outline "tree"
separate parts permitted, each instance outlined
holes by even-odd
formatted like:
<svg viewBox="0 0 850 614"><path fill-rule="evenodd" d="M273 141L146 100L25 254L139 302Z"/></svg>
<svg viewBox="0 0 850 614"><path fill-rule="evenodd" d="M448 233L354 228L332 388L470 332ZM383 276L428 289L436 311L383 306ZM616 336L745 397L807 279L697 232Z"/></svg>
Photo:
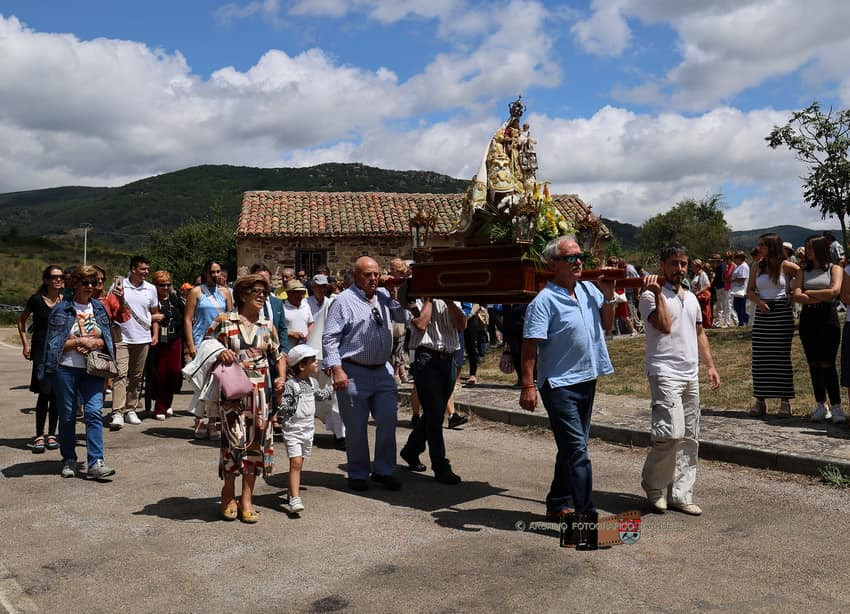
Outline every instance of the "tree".
<svg viewBox="0 0 850 614"><path fill-rule="evenodd" d="M845 220L850 206L850 162L847 157L850 146L850 110L835 111L831 108L826 112L822 111L819 103L815 101L808 108L793 113L788 123L783 126L775 126L766 140L771 148L775 149L783 145L793 151L796 158L807 166L809 174L803 178L804 198L812 208L818 208L823 217L836 216L841 224L844 245L849 244Z"/></svg>
<svg viewBox="0 0 850 614"><path fill-rule="evenodd" d="M148 245L147 253L152 265L152 270L163 269L169 271L175 284L179 284L185 281L193 282L201 272L202 264L209 259L216 259L226 268L230 270L232 280L236 264L236 240L234 223L224 218L222 205L218 203L211 207L211 216L206 220L191 219L172 231L152 231Z"/></svg>
<svg viewBox="0 0 850 614"><path fill-rule="evenodd" d="M729 245L729 227L722 212L723 198L722 194L715 194L698 201L692 198L682 200L667 212L649 218L638 228L637 237L644 253L656 255L661 247L673 241L681 242L693 257L707 258L712 252L724 251Z"/></svg>

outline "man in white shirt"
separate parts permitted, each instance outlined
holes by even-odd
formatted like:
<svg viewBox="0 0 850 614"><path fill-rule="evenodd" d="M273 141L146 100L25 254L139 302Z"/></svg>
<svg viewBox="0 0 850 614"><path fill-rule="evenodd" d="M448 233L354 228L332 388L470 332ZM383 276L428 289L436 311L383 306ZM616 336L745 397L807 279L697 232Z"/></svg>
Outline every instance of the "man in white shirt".
<svg viewBox="0 0 850 614"><path fill-rule="evenodd" d="M693 515L700 515L703 511L692 501L697 465L700 409L699 382L699 359L705 363L711 389L720 387L720 379L714 365L707 337L703 329L700 307L694 294L683 289L681 284L688 271L688 255L685 247L676 242L663 248L660 254L662 276L649 276L639 302L640 313L646 323L646 367L650 385L652 418L651 447L642 472L642 486L653 509L661 513L669 508Z"/></svg>
<svg viewBox="0 0 850 614"><path fill-rule="evenodd" d="M317 274L312 279L311 285L313 294L307 298L306 302L311 312L314 321L307 338L306 343L317 352L317 358L320 362L323 358L322 347L322 336L324 332L326 316L333 297L328 295L329 285L328 277L323 274ZM326 429L334 434L337 449L345 450L345 428L339 412L338 403L336 395L332 395L331 399L326 401L316 401L316 415L325 425ZM321 369L315 376L321 389L331 382L330 377Z"/></svg>
<svg viewBox="0 0 850 614"><path fill-rule="evenodd" d="M307 292L303 284L296 279L292 279L286 284L287 298L284 303L284 312L286 321L289 347L292 348L306 341L314 322L310 308L305 300Z"/></svg>
<svg viewBox="0 0 850 614"><path fill-rule="evenodd" d="M158 324L152 321L152 316L158 312L158 299L156 289L152 284L146 281L150 268L148 260L142 256L134 256L130 262L130 275L122 280L125 304L131 316L125 323L116 324L120 331L115 340L116 358L119 374L113 381L112 394L113 410L110 425L111 430L120 430L125 422L135 425L142 424L136 412L141 406L140 392L144 368L150 346L158 343Z"/></svg>

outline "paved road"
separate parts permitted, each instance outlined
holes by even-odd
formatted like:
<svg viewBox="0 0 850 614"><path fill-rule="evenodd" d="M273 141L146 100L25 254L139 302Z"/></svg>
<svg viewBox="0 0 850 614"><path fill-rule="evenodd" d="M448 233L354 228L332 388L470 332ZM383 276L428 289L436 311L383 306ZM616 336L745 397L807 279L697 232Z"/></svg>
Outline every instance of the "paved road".
<svg viewBox="0 0 850 614"><path fill-rule="evenodd" d="M547 432L474 420L466 429L446 432L449 457L466 482L458 487L440 486L426 476L403 473L404 489L396 494L375 487L365 494L346 491L342 469L344 454L327 447L322 437L306 467L303 496L308 510L301 519L290 519L279 510L286 474L280 473L259 487L260 524L253 526L217 520L216 448L189 440L190 417L182 414L164 423L149 422L106 435L107 461L119 470L110 484L60 478L57 452L34 457L26 448L32 426L32 395L21 387L28 377L16 351L0 347L0 421L0 611L124 612L225 610L395 612L524 611L850 611L846 574L850 545L845 531L850 493L828 488L808 478L702 462L697 495L706 512L700 519L673 513L646 517L638 544L585 553L559 548L556 532L540 524L555 448ZM592 442L597 505L610 512L644 508L637 482L645 451ZM180 396L177 407L185 407L188 396ZM399 428L400 442L409 431Z"/></svg>

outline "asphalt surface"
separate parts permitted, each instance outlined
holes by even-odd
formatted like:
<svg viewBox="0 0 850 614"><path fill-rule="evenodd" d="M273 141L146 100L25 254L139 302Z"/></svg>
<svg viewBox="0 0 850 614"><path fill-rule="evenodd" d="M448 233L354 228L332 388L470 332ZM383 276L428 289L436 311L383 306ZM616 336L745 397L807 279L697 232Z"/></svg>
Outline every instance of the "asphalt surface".
<svg viewBox="0 0 850 614"><path fill-rule="evenodd" d="M706 513L698 519L674 512L644 516L639 542L590 553L559 548L557 530L543 518L543 502L551 476L556 446L546 430L505 425L474 419L462 429L445 432L449 457L465 483L458 486L440 486L427 474L412 474L399 468L404 490L392 493L373 484L365 494L346 490L343 453L332 448L323 431L305 468L302 494L307 511L299 518L290 518L280 509L286 486L285 468L258 487L256 501L262 517L256 526L218 520L217 447L190 439L191 417L182 413L163 423L151 420L115 433L105 432L106 461L118 470L113 479L101 482L61 478L58 451L34 456L27 447L32 435L34 396L26 390L29 370L16 349L0 347L0 601L0 611L109 612L258 611L272 612L653 611L850 612L847 578L850 544L846 531L850 491L827 487L811 478L703 461L698 473L697 500ZM605 511L647 510L638 483L645 450L592 441L596 505ZM404 442L408 414L402 413L397 440ZM178 396L177 410L187 405L189 395ZM79 457L85 454L80 426Z"/></svg>

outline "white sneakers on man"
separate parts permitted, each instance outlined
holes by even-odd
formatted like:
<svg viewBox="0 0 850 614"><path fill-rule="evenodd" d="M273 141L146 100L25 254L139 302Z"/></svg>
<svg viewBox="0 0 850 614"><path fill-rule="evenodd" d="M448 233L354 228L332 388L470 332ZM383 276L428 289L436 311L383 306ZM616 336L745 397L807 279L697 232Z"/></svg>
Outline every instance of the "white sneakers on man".
<svg viewBox="0 0 850 614"><path fill-rule="evenodd" d="M142 422L135 411L127 411L126 414L126 422L132 425L140 425Z"/></svg>
<svg viewBox="0 0 850 614"><path fill-rule="evenodd" d="M688 503L670 502L668 505L669 509L679 511L684 513L690 515L698 516L702 514L702 510L697 504L693 503Z"/></svg>
<svg viewBox="0 0 850 614"><path fill-rule="evenodd" d="M825 420L828 420L833 417L831 411L822 403L818 403L814 411L809 416L810 420L817 422Z"/></svg>
<svg viewBox="0 0 850 614"><path fill-rule="evenodd" d="M115 431L120 430L124 424L124 420L123 415L120 411L116 411L112 413L111 420L109 426L110 430Z"/></svg>
<svg viewBox="0 0 850 614"><path fill-rule="evenodd" d="M848 421L842 409L840 404L836 404L831 407L832 420L834 424L844 423Z"/></svg>
<svg viewBox="0 0 850 614"><path fill-rule="evenodd" d="M641 485L645 492L647 497L647 500L655 513L662 513L667 510L668 506L666 496L663 491L648 489L645 483L643 481Z"/></svg>

